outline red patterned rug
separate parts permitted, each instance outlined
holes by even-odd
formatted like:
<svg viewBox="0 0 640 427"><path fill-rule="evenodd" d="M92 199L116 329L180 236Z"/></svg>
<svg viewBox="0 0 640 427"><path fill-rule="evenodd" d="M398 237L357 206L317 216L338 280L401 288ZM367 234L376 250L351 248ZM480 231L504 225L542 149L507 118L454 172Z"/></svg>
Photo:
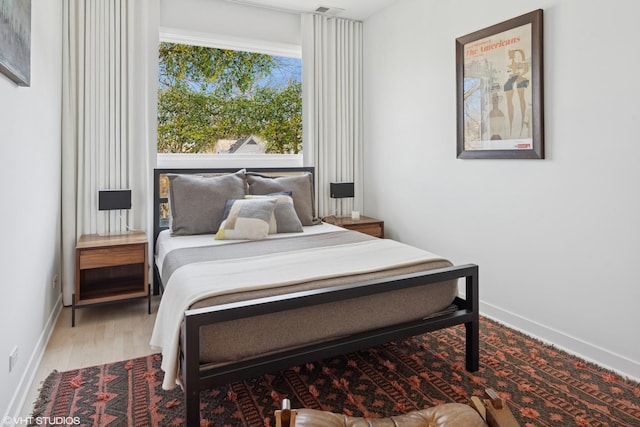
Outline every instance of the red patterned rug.
<svg viewBox="0 0 640 427"><path fill-rule="evenodd" d="M481 395L486 387L493 387L507 400L521 426L640 426L640 385L567 354L487 319L481 320L481 355L479 372L471 373L464 370L464 328L456 327L334 358L330 358L209 390L201 394L202 426L274 426L273 413L284 397L291 399L293 407L315 408L359 416L383 417L448 402L468 402L472 395ZM33 415L61 420L72 425L95 426L171 426L184 424L183 397L180 390L164 391L161 387L160 355L152 356L64 372L53 372L44 383Z"/></svg>

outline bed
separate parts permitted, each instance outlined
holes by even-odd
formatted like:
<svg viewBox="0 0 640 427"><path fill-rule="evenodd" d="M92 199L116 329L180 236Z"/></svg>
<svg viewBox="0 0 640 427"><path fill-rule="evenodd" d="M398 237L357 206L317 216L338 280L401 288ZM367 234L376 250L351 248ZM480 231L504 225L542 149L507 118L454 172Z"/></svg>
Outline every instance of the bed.
<svg viewBox="0 0 640 427"><path fill-rule="evenodd" d="M313 168L260 169L156 169L154 175L154 287L162 296L151 345L163 351L164 388L170 388L179 383L185 391L187 425L198 425L200 391L214 386L312 361L459 324L466 326L466 370L476 371L479 364L478 267L472 264L456 266L439 256L389 239L379 239L323 223L314 215ZM465 299L457 297L458 279L464 279Z"/></svg>

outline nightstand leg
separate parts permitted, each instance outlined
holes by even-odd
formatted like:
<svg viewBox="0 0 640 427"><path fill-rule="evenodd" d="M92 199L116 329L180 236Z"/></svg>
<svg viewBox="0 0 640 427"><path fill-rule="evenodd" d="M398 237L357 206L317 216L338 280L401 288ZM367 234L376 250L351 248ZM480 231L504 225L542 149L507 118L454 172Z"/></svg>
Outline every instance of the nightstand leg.
<svg viewBox="0 0 640 427"><path fill-rule="evenodd" d="M151 286L148 286L148 313L150 316L151 312Z"/></svg>
<svg viewBox="0 0 640 427"><path fill-rule="evenodd" d="M75 292L72 296L72 327L75 327Z"/></svg>

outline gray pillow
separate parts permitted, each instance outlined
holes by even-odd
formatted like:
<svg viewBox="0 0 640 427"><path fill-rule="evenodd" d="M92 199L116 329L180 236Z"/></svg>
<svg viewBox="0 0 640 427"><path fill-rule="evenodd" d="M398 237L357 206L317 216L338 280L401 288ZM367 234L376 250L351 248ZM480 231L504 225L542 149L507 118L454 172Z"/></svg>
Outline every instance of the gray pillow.
<svg viewBox="0 0 640 427"><path fill-rule="evenodd" d="M249 194L256 195L267 195L271 193L282 192L290 192L293 199L294 207L300 221L305 226L317 224L320 222L316 217L313 193L313 178L311 173L306 173L298 175L271 177L249 172L246 177L249 188Z"/></svg>
<svg viewBox="0 0 640 427"><path fill-rule="evenodd" d="M245 194L246 185L244 169L235 173L218 176L184 175L168 175L169 181L169 202L171 214L171 229L173 235L183 235L216 233L222 221L226 203L228 199L242 199Z"/></svg>
<svg viewBox="0 0 640 427"><path fill-rule="evenodd" d="M290 196L291 192L282 192L266 195L246 195L244 199L276 199L276 204L272 216L269 222L269 234L303 232L303 227L296 213L292 197Z"/></svg>

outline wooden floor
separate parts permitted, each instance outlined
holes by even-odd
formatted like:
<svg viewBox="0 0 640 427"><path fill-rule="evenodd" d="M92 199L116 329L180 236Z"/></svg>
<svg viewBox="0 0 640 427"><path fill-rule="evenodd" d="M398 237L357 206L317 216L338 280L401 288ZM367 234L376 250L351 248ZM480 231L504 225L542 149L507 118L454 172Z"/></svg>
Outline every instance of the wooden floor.
<svg viewBox="0 0 640 427"><path fill-rule="evenodd" d="M21 416L25 417L31 414L34 403L38 396L38 391L45 378L54 370L63 371L144 356L154 353L149 344L160 297L152 297L152 314L147 313L147 299L122 303L89 307L76 310L76 326L71 328L71 307L64 307L59 317L24 405Z"/></svg>

